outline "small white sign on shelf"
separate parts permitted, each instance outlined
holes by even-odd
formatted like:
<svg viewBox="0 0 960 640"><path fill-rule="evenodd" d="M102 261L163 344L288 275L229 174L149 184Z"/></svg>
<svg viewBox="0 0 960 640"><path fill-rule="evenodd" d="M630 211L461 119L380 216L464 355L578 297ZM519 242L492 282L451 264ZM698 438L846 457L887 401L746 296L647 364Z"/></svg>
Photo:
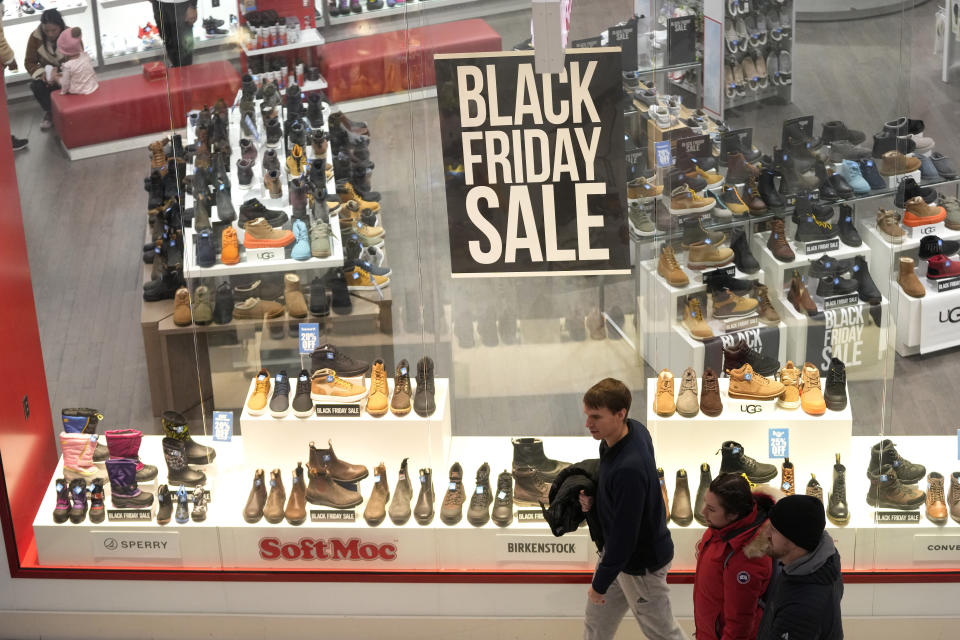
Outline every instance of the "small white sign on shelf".
<svg viewBox="0 0 960 640"><path fill-rule="evenodd" d="M94 558L181 558L179 533L175 531L156 532L136 531L90 531L93 552Z"/></svg>
<svg viewBox="0 0 960 640"><path fill-rule="evenodd" d="M954 566L960 562L960 535L943 535L938 533L933 535L917 534L913 535L913 561L918 562L936 562L945 563Z"/></svg>
<svg viewBox="0 0 960 640"><path fill-rule="evenodd" d="M280 262L285 260L285 250L281 247L276 248L267 248L247 249L246 254L248 261L255 262Z"/></svg>
<svg viewBox="0 0 960 640"><path fill-rule="evenodd" d="M941 221L942 222L917 227L907 226L903 226L907 236L912 239L918 239L928 235L935 235L942 238L946 233L945 223Z"/></svg>

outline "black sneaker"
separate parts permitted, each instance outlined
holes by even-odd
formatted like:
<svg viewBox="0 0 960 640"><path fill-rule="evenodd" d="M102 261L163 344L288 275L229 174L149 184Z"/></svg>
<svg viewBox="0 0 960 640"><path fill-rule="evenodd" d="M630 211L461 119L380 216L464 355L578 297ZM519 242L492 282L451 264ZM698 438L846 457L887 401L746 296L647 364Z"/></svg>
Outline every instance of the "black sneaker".
<svg viewBox="0 0 960 640"><path fill-rule="evenodd" d="M12 147L14 151L26 149L29 143L27 139L20 139L12 135L11 136Z"/></svg>
<svg viewBox="0 0 960 640"><path fill-rule="evenodd" d="M352 303L347 285L342 270L337 269L330 280L331 304L333 312L339 315L346 315L352 313Z"/></svg>
<svg viewBox="0 0 960 640"><path fill-rule="evenodd" d="M960 248L960 242L949 240L944 240L935 235L928 235L921 238L919 250L919 258L923 260L927 260L936 255L952 256L956 254Z"/></svg>
<svg viewBox="0 0 960 640"><path fill-rule="evenodd" d="M858 247L862 245L862 240L854 225L854 211L849 205L843 204L840 207L840 219L838 227L840 240L846 245L852 247Z"/></svg>
<svg viewBox="0 0 960 640"><path fill-rule="evenodd" d="M288 416L290 409L290 385L286 370L282 370L275 376L274 391L269 405L271 416L275 418L282 418Z"/></svg>
<svg viewBox="0 0 960 640"><path fill-rule="evenodd" d="M821 278L829 276L836 276L849 271L852 266L852 261L848 259L844 260L839 260L832 257L827 254L823 254L820 258L810 263L808 275L813 278Z"/></svg>
<svg viewBox="0 0 960 640"><path fill-rule="evenodd" d="M818 296L825 298L827 297L850 294L857 291L859 285L856 279L841 278L838 276L827 276L819 280L816 292Z"/></svg>
<svg viewBox="0 0 960 640"><path fill-rule="evenodd" d="M302 369L298 376L296 391L291 406L294 413L298 418L307 418L313 416L313 402L310 395L311 391L311 381L309 372L305 369Z"/></svg>
<svg viewBox="0 0 960 640"><path fill-rule="evenodd" d="M826 383L824 387L823 394L825 402L827 408L833 411L841 411L846 408L847 402L845 364L835 356L831 360L827 375Z"/></svg>
<svg viewBox="0 0 960 640"><path fill-rule="evenodd" d="M879 305L882 301L882 295L872 278L866 260L861 256L857 256L854 260L854 264L852 268L853 277L858 283L858 293L861 300L872 305Z"/></svg>
<svg viewBox="0 0 960 640"><path fill-rule="evenodd" d="M862 176L868 183L872 190L884 189L888 188L888 184L884 177L880 175L875 161L871 158L867 157L859 160L860 171Z"/></svg>
<svg viewBox="0 0 960 640"><path fill-rule="evenodd" d="M218 286L216 293L215 304L213 314L214 322L218 324L227 324L232 320L232 316L234 305L233 291L228 283L223 283Z"/></svg>
<svg viewBox="0 0 960 640"><path fill-rule="evenodd" d="M934 189L930 187L920 187L913 178L905 178L898 186L897 191L894 197L894 203L896 207L901 209L905 207L905 202L915 197L919 196L928 204L933 204L938 200L939 196L938 192Z"/></svg>
<svg viewBox="0 0 960 640"><path fill-rule="evenodd" d="M255 198L244 201L240 208L238 225L242 228L245 223L261 217L265 218L272 227L279 228L289 220L287 214L280 210L272 210L267 208Z"/></svg>
<svg viewBox="0 0 960 640"><path fill-rule="evenodd" d="M712 271L704 272L703 277L703 281L706 286L707 292L712 293L721 292L725 289L742 296L747 295L753 290L754 282L751 280L732 278L724 269L717 269Z"/></svg>
<svg viewBox="0 0 960 640"><path fill-rule="evenodd" d="M323 281L320 277L316 277L311 281L310 290L310 299L309 310L312 315L318 317L327 317L330 313L330 308Z"/></svg>
<svg viewBox="0 0 960 640"><path fill-rule="evenodd" d="M799 221L795 235L795 240L799 242L811 242L830 239L837 237L838 233L838 229L829 222L827 222L813 214L804 217Z"/></svg>
<svg viewBox="0 0 960 640"><path fill-rule="evenodd" d="M760 266L758 262L751 252L746 235L742 229L737 229L732 235L730 246L734 252L734 261L736 268L745 273L750 274L756 273L760 270Z"/></svg>
<svg viewBox="0 0 960 640"><path fill-rule="evenodd" d="M311 355L311 366L314 371L327 368L332 369L339 377L348 378L364 376L370 370L370 363L354 359L339 350L332 344L325 344L314 350Z"/></svg>

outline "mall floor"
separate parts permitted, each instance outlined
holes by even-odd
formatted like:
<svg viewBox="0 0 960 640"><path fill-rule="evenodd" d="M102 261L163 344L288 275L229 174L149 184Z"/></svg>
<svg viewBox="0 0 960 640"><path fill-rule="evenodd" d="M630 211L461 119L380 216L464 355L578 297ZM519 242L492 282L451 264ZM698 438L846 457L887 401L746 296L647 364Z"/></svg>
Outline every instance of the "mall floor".
<svg viewBox="0 0 960 640"><path fill-rule="evenodd" d="M581 391L606 374L625 378L636 392L633 416L643 420L647 410L645 379L656 374L639 361L628 341L610 339L569 345L559 337L559 320L571 313L582 315L600 303L608 313L617 305L627 314L624 331L636 343L630 324L637 299L633 277L610 278L450 280L438 120L435 100L431 99L349 114L368 123L373 133L374 187L382 193L388 257L393 269L394 327L397 333L422 333L426 352L437 356L439 376L453 375L457 389L453 417L455 434L582 434ZM39 131L41 114L31 100L11 104L13 132L30 140L29 150L17 154L16 162L51 405L54 415L65 406L95 406L105 411L107 425L135 426L155 432L140 327L140 250L145 226L143 180L149 164L145 149L70 163L53 134ZM942 84L933 38L935 3L929 2L903 15L852 22L798 24L796 34L793 101L786 105L765 104L726 114L732 125L758 126L758 144L767 152L782 119L813 113L820 120L838 118L870 134L899 112L924 120L940 151L955 156L959 147L960 84ZM882 426L893 434L952 434L960 402L949 390L960 375L960 363L955 350L924 357L896 358L893 382L865 381L850 383L856 434L876 434ZM451 336L451 323L462 323L513 307L523 322L524 345L463 348ZM631 3L618 0L600 12L596 2L575 4L572 38L595 34L616 16L625 15ZM502 34L505 47L523 39L527 21L522 13L488 19ZM417 359L420 348L398 356ZM904 41L903 57L895 42Z"/></svg>

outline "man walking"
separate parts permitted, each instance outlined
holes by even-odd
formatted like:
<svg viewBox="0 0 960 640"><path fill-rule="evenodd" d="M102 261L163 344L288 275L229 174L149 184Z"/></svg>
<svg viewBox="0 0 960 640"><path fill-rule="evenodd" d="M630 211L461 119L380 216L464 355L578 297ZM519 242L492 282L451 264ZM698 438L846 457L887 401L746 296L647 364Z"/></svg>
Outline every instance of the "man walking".
<svg viewBox="0 0 960 640"><path fill-rule="evenodd" d="M627 417L632 399L629 389L619 380L607 377L589 389L583 398L586 427L595 440L600 440L600 462L596 480L596 496L580 495L581 508L586 512L595 509L603 535L602 555L587 593L584 640L612 639L627 610L631 610L648 640L681 640L686 638L673 615L666 580L675 548L666 526L665 507L659 485L651 437L644 425Z"/></svg>
<svg viewBox="0 0 960 640"><path fill-rule="evenodd" d="M757 636L757 640L842 640L841 601L843 593L840 558L830 534L824 531L825 521L823 505L817 498L803 495L783 497L770 511L769 553L780 568L768 591L766 605Z"/></svg>

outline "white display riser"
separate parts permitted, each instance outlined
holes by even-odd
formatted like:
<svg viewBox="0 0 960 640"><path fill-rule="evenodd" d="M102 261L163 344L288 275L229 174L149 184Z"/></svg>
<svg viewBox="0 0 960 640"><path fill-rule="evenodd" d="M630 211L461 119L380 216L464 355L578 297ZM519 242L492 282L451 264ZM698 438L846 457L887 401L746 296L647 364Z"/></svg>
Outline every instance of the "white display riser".
<svg viewBox="0 0 960 640"><path fill-rule="evenodd" d="M777 288L773 283L777 282L788 286L794 270L798 270L803 275L807 274L809 265L821 257L823 253L806 254L801 251L797 243L791 239L789 243L796 256L793 262L782 262L776 259L767 247L767 242L770 235L769 231L754 233L751 239L751 251L757 259L771 289ZM835 259L851 259L857 256L862 256L870 264L871 251L870 244L864 243L857 247L849 247L840 241L838 250L825 252ZM794 238L796 225L791 222L789 215L786 219L787 234L789 238ZM808 278L808 288L813 296L816 288L816 280Z"/></svg>
<svg viewBox="0 0 960 640"><path fill-rule="evenodd" d="M342 418L322 417L298 418L292 412L284 418L273 418L268 411L261 416L251 416L247 407L247 402L254 389L255 381L251 380L240 420L247 466L251 468L293 468L299 460L306 465L309 455L308 443L312 441L317 448L326 448L328 440L332 441L334 450L341 460L355 461L361 452L368 451L374 442L378 452L396 451L417 461L444 460L450 447L451 433L451 420L447 378L436 378L435 383L436 410L429 418L422 418L412 410L406 416L398 417L388 411L386 415L376 418L365 412L366 400L354 404L362 408L359 416ZM389 378L388 385L390 399L393 394L393 379ZM296 380L291 379L291 401L295 392ZM411 386L415 394L416 380L411 376ZM274 392L272 377L268 403Z"/></svg>
<svg viewBox="0 0 960 640"><path fill-rule="evenodd" d="M924 298L914 298L904 293L900 286L894 282L893 293L897 315L896 338L896 352L902 356L911 356L923 353L931 353L960 345L960 332L955 329L940 336L931 336L924 340L924 318L935 318L935 323L931 321L931 327L945 323L952 327L956 327L953 310L960 307L960 288L938 293L936 282L926 279L926 263L922 260L917 275L926 292Z"/></svg>
<svg viewBox="0 0 960 640"><path fill-rule="evenodd" d="M960 231L948 229L943 222L919 229L911 236L905 236L902 243L898 244L891 243L877 231L875 218L865 218L859 222L859 228L862 238L871 248L869 263L871 274L878 287L884 295L891 297L891 290L900 288L896 282L899 270L899 257L912 257L916 263L922 262L917 259L920 240L924 235L936 235L945 240L960 240Z"/></svg>

